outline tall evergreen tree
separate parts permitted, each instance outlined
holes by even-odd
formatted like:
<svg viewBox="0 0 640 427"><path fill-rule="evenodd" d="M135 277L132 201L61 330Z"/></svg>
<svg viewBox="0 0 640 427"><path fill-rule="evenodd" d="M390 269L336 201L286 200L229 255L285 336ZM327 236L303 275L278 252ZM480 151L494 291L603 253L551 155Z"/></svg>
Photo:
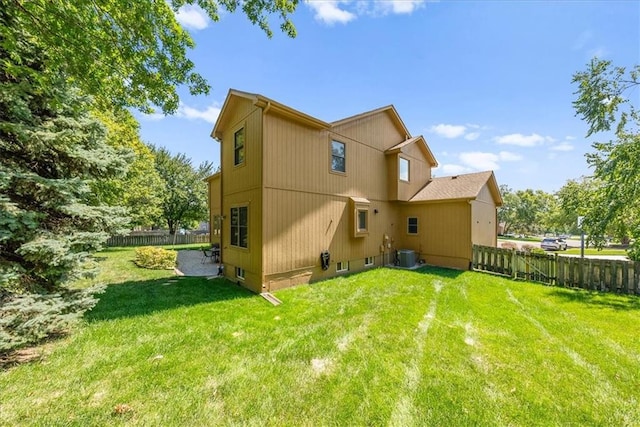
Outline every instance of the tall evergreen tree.
<svg viewBox="0 0 640 427"><path fill-rule="evenodd" d="M126 172L127 154L105 144L105 127L88 113L90 109L89 99L70 86L63 75L46 67L47 48L37 44L24 33L20 43L8 50L3 37L8 31L19 31L5 10L0 9L0 137L0 352L63 331L70 321L97 302L89 292L71 292L65 287L69 281L91 271L91 252L99 249L110 233L121 228L127 221L123 209L97 203L91 191L91 182L121 176Z"/></svg>

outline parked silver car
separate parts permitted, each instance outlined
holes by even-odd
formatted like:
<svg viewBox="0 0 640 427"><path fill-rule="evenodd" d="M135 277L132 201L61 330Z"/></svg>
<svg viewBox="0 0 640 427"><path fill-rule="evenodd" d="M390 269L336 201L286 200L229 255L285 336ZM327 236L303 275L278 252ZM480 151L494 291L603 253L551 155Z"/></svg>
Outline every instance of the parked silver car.
<svg viewBox="0 0 640 427"><path fill-rule="evenodd" d="M554 251L563 250L567 250L567 244L565 240L560 238L544 238L541 243L541 248L545 250L556 250Z"/></svg>

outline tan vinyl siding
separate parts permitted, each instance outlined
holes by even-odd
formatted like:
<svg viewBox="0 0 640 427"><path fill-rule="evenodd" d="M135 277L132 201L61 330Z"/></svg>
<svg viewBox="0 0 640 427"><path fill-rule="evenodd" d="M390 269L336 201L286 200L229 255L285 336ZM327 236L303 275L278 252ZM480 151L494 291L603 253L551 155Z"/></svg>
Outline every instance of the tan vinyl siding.
<svg viewBox="0 0 640 427"><path fill-rule="evenodd" d="M275 115L267 114L265 118L265 141L269 141L264 148L265 180L264 184L266 188L282 188L304 192L339 195L347 197L362 197L381 200L387 200L386 185L387 181L386 162L383 152L364 143L322 130L314 130ZM346 174L332 173L330 169L330 142L335 139L346 144Z"/></svg>
<svg viewBox="0 0 640 427"><path fill-rule="evenodd" d="M222 258L225 268L225 276L236 282L235 267L242 267L245 271L245 278L243 285L256 292L260 292L262 283L262 190L262 110L253 106L248 100L239 100L234 106L227 119L229 124L223 131L221 155L224 174L222 181L222 214L224 218L222 227ZM231 207L248 206L248 249L231 246L230 235ZM243 165L234 166L234 134L243 126L245 130L245 159Z"/></svg>
<svg viewBox="0 0 640 427"><path fill-rule="evenodd" d="M497 246L497 213L495 203L490 191L486 184L481 190L476 200L471 202L472 212L472 219L471 223L472 231L472 243L475 244L489 246Z"/></svg>
<svg viewBox="0 0 640 427"><path fill-rule="evenodd" d="M407 201L413 197L431 178L431 166L426 160L422 151L415 143L402 148L402 157L410 161L410 182L399 181L398 163L399 161L396 156L389 156L395 158L396 168L395 174L393 178L398 186L398 200Z"/></svg>
<svg viewBox="0 0 640 427"><path fill-rule="evenodd" d="M344 124L334 127L332 131L349 139L366 142L373 148L383 151L406 139L407 135L402 134L392 119L390 113L386 113L377 114L354 120Z"/></svg>
<svg viewBox="0 0 640 427"><path fill-rule="evenodd" d="M402 239L398 243L398 249L410 249L419 253L421 259L425 259L427 263L447 267L466 269L471 257L470 204L464 200L463 202L402 205L399 216L399 221L403 227ZM418 217L418 235L408 235L406 231L407 217Z"/></svg>
<svg viewBox="0 0 640 427"><path fill-rule="evenodd" d="M305 281L316 280L335 275L335 264L339 261L350 261L350 271L364 268L364 258L371 255L381 260L380 251L384 234L394 237L395 209L391 204L370 199L369 236L355 238L350 227L350 219L351 211L349 198L339 196L277 189L266 189L264 210L265 214L264 245L263 263L266 282L277 281L281 277L287 277L287 272L293 272ZM329 250L331 257L330 267L326 272L320 269L320 253L324 250ZM271 290L277 285L273 284Z"/></svg>

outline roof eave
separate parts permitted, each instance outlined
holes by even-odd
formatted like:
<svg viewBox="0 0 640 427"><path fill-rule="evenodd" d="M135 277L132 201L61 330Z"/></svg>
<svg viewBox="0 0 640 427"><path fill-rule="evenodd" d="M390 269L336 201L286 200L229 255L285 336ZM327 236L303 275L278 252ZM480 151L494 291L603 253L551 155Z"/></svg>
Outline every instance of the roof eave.
<svg viewBox="0 0 640 427"><path fill-rule="evenodd" d="M270 112L280 115L312 128L317 129L330 129L331 124L299 111L273 100L260 95L257 95L254 105L262 109L265 113Z"/></svg>

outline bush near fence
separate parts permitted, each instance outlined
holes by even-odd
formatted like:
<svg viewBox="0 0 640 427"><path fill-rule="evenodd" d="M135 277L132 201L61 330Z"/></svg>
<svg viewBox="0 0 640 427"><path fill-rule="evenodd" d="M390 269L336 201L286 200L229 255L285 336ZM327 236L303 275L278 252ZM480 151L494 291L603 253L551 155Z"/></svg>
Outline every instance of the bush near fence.
<svg viewBox="0 0 640 427"><path fill-rule="evenodd" d="M199 243L210 244L210 238L209 234L191 234L179 235L181 234L171 235L166 234L164 235L139 235L113 236L108 239L106 243L108 247L146 246L158 246Z"/></svg>
<svg viewBox="0 0 640 427"><path fill-rule="evenodd" d="M528 252L492 247L473 245L472 269L508 276L517 279L539 282L555 286L580 288L589 290L640 295L640 262L591 258L568 257L543 253Z"/></svg>

